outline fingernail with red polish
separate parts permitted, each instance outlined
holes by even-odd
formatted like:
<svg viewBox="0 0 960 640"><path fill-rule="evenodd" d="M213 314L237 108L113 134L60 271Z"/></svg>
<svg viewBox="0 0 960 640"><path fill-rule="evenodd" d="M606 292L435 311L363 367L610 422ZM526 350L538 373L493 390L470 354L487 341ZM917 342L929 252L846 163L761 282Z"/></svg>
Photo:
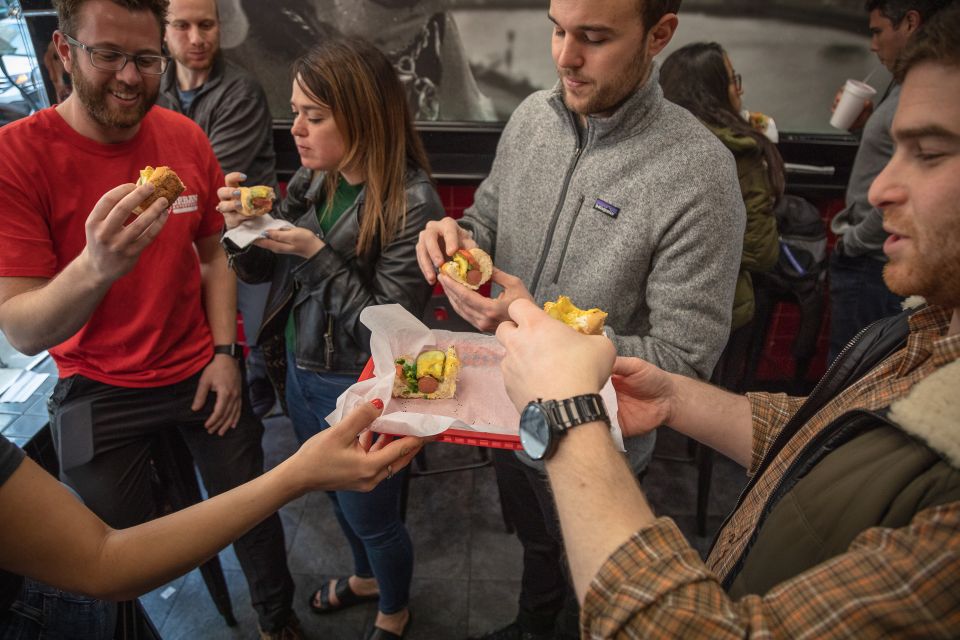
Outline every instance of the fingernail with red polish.
<svg viewBox="0 0 960 640"><path fill-rule="evenodd" d="M378 398L377 399L373 399L371 402L372 405L379 410L381 410L385 407L383 401Z"/></svg>

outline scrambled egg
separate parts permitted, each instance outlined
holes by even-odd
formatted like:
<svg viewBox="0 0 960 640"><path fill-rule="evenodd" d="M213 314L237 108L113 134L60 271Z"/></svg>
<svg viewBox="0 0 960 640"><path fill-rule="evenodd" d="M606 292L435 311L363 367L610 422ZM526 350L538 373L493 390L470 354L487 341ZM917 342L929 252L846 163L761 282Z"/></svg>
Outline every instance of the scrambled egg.
<svg viewBox="0 0 960 640"><path fill-rule="evenodd" d="M597 309L581 310L573 304L569 297L560 294L556 302L546 302L544 305L544 311L551 317L572 326L578 324L578 317L593 312L601 312Z"/></svg>

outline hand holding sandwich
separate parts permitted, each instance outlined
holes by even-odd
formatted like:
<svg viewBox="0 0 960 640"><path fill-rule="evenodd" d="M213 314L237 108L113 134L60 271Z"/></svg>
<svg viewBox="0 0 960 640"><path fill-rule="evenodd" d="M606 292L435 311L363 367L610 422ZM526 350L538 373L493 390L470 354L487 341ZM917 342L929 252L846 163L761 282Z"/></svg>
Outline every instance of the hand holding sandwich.
<svg viewBox="0 0 960 640"><path fill-rule="evenodd" d="M34 354L59 344L71 337L87 322L114 282L127 273L134 267L142 251L156 239L168 218L166 198L160 198L147 207L139 216L131 219L134 209L154 192L153 184L136 187L132 184L123 184L105 193L91 211L85 223L86 246L55 278L12 277L0 279L0 327L14 348L26 354Z"/></svg>
<svg viewBox="0 0 960 640"><path fill-rule="evenodd" d="M500 325L496 333L497 340L506 348L506 354L501 363L505 386L509 396L520 412L531 399L564 399L583 394L598 393L610 376L616 355L613 343L606 337L580 334L564 324L555 321L530 300L518 300L509 305L509 319Z"/></svg>
<svg viewBox="0 0 960 640"><path fill-rule="evenodd" d="M477 246L470 233L462 228L453 218L446 217L438 221L430 221L420 233L416 249L418 263L427 282L431 284L436 284L438 271L443 264L449 260L460 249L471 249Z"/></svg>
<svg viewBox="0 0 960 640"><path fill-rule="evenodd" d="M246 180L246 175L239 172L232 172L225 177L226 185L218 190L217 194L220 201L217 208L225 217L228 229L240 225L243 221L264 215L272 211L276 195L274 188L267 185L241 186L242 181Z"/></svg>
<svg viewBox="0 0 960 640"><path fill-rule="evenodd" d="M226 176L226 186L219 188L217 192L219 200L218 209L224 218L226 228L231 229L256 216L268 212L270 207L266 206L266 200L272 200L273 194L271 188L268 197L261 198L258 189L270 189L266 187L256 187L248 188L239 186L247 177L239 172L232 172ZM325 243L310 230L298 227L286 229L270 229L265 232L266 237L256 240L254 244L275 253L297 255L305 259L309 259L324 247Z"/></svg>
<svg viewBox="0 0 960 640"><path fill-rule="evenodd" d="M86 246L78 259L89 271L94 282L107 285L123 276L135 266L141 252L158 236L168 217L169 202L163 197L158 198L128 224L125 224L139 204L150 197L155 185L148 183L137 187L132 184L121 185L105 193L94 207L85 224Z"/></svg>
<svg viewBox="0 0 960 640"><path fill-rule="evenodd" d="M451 305L458 314L477 329L486 332L494 332L502 322L509 320L508 308L514 301L522 299L532 301L532 297L521 280L517 277L495 268L490 281L502 286L502 290L497 298L489 298L478 293L467 286L456 281L444 272L438 276Z"/></svg>

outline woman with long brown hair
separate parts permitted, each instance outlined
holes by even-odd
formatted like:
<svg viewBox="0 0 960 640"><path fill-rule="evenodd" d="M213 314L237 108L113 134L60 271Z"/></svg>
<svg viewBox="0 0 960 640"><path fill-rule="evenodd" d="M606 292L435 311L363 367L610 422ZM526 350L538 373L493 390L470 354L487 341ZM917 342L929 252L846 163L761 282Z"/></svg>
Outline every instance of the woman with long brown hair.
<svg viewBox="0 0 960 640"><path fill-rule="evenodd" d="M239 277L248 282L273 282L259 337L274 384L279 387L298 438L303 441L328 426L325 417L334 409L337 397L355 381L369 357L369 332L358 320L366 306L397 302L419 318L431 293L418 269L415 250L418 235L429 220L442 218L443 208L429 178L427 159L411 118L403 90L391 64L376 47L359 38L329 38L294 62L291 107L295 118L291 130L302 162L274 215L296 225L291 229L271 230L246 252L224 242ZM354 556L354 574L325 584L309 598L311 609L326 614L366 600L379 600L379 614L368 638L387 639L404 635L409 618L407 607L413 563L412 543L400 516L401 473L366 494L343 491L329 494ZM228 229L241 223L237 187L244 176L231 173L220 193L220 204Z"/></svg>
<svg viewBox="0 0 960 640"><path fill-rule="evenodd" d="M725 386L736 386L742 378L755 308L755 298L751 273L771 271L779 257L779 238L774 210L784 192L784 165L777 147L743 117L741 98L743 91L742 78L734 69L727 53L718 43L692 43L672 53L663 63L660 72L660 83L667 99L687 109L720 139L734 155L747 216L739 275L736 287L730 339L718 367L719 382Z"/></svg>

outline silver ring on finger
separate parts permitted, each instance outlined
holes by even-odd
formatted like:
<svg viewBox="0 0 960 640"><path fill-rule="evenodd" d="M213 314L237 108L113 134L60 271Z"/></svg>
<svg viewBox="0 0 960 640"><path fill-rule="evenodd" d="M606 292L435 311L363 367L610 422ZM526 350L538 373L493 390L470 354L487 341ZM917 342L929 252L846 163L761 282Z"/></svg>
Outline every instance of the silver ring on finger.
<svg viewBox="0 0 960 640"><path fill-rule="evenodd" d="M394 471L392 467L392 464L388 464L386 467L387 474L385 478L385 480L390 480L394 475Z"/></svg>

